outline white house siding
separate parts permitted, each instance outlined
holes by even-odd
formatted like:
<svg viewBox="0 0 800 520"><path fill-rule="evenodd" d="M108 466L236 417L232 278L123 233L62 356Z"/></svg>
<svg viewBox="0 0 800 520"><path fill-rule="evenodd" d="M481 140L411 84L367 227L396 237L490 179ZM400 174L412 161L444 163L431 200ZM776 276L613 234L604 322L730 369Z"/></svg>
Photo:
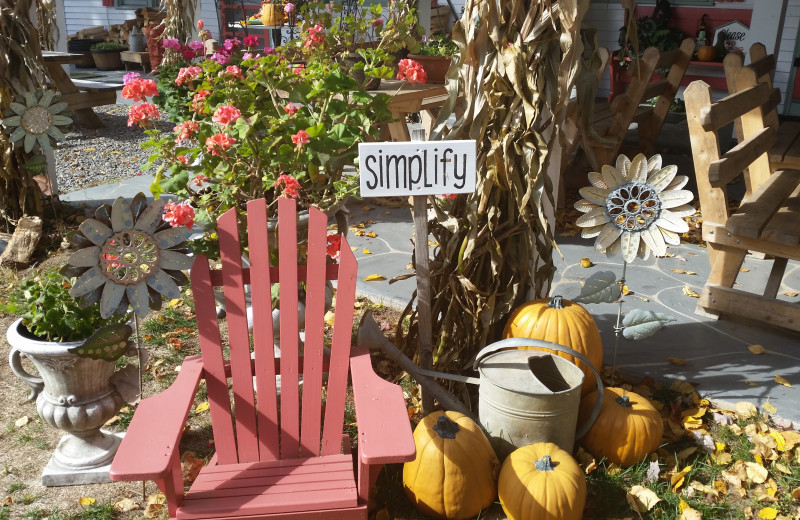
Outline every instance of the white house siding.
<svg viewBox="0 0 800 520"><path fill-rule="evenodd" d="M97 26L106 26L120 24L129 19L135 18L135 11L103 7L100 0L65 0L65 9L66 27L67 35L72 35L82 29Z"/></svg>
<svg viewBox="0 0 800 520"><path fill-rule="evenodd" d="M785 113L787 106L786 102L789 98L793 87L792 80L793 65L796 41L798 37L798 30L800 27L800 0L787 0L785 8L785 12L783 20L783 29L776 56L777 58L776 71L773 84L781 90L783 103L779 108L779 113Z"/></svg>

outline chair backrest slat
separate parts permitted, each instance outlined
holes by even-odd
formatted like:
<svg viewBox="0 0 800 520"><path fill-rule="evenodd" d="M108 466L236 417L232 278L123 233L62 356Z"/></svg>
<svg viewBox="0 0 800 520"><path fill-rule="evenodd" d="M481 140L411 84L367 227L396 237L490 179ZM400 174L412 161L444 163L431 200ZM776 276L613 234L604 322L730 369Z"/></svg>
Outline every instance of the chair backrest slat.
<svg viewBox="0 0 800 520"><path fill-rule="evenodd" d="M211 280L209 262L205 254L195 257L190 273L190 278L193 296L206 385L216 452L220 464L229 464L238 462L235 437L223 353L221 347L221 338L217 318L213 287Z"/></svg>
<svg viewBox="0 0 800 520"><path fill-rule="evenodd" d="M702 118L701 121L705 130L715 131L741 116L743 112L759 108L770 98L770 86L759 84L742 90L728 96L701 111ZM742 136L736 136L741 140Z"/></svg>
<svg viewBox="0 0 800 520"><path fill-rule="evenodd" d="M336 454L340 452L346 395L355 298L357 263L346 239L342 236L340 251L339 272L332 338L326 407L325 412L321 452L322 455Z"/></svg>
<svg viewBox="0 0 800 520"><path fill-rule="evenodd" d="M280 312L280 353L281 384L280 407L281 443L280 451L282 459L290 459L298 457L300 438L298 346L299 340L298 313L298 285L297 268L298 260L296 207L294 201L282 196L278 201L278 223L279 288L280 308L289 312Z"/></svg>
<svg viewBox="0 0 800 520"><path fill-rule="evenodd" d="M279 449L279 434L273 328L271 308L271 269L263 268L270 263L268 232L264 232L267 228L267 214L266 203L264 198L247 202L247 219L249 256L251 265L256 266L252 271L248 270L251 287L251 298L257 396L257 418L260 460L276 460L280 458Z"/></svg>
<svg viewBox="0 0 800 520"><path fill-rule="evenodd" d="M768 151L775 143L778 124L767 124L768 119L761 108L756 108L744 112L741 119L742 139L747 140L762 134L765 127L769 127L768 137L762 138L766 144L762 154L755 158L747 168L744 177L746 189L745 196L749 196L772 175L772 171L769 160ZM737 74L736 78L737 86L737 92L758 84L758 79L754 70L748 67L743 67ZM772 88L771 84L763 83L771 92Z"/></svg>
<svg viewBox="0 0 800 520"><path fill-rule="evenodd" d="M309 219L307 253L306 306L304 353L303 358L303 370L304 386L302 400L301 445L301 456L319 455L321 439L322 387L325 301L326 295L327 217L322 211L312 207L309 211Z"/></svg>
<svg viewBox="0 0 800 520"><path fill-rule="evenodd" d="M725 153L720 160L712 162L709 167L708 176L712 186L717 187L725 186L746 169L750 168L752 163L767 153L775 141L776 131L772 128L768 127L761 129Z"/></svg>
<svg viewBox="0 0 800 520"><path fill-rule="evenodd" d="M225 300L229 342L237 443L239 462L253 462L259 460L257 430L253 381L253 371L251 366L250 343L246 312L246 304L244 284L242 273L242 253L239 239L237 217L235 211L228 211L218 219L219 247L223 273L223 288Z"/></svg>

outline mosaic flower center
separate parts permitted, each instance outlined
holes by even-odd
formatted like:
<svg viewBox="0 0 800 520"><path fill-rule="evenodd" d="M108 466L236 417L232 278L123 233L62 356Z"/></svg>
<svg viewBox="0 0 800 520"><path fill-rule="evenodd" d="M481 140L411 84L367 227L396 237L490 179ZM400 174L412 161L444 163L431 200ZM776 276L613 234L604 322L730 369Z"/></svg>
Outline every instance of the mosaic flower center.
<svg viewBox="0 0 800 520"><path fill-rule="evenodd" d="M606 198L606 209L611 223L624 231L639 231L647 229L659 218L661 210L661 204L656 190L648 184L636 181L631 181L616 187Z"/></svg>
<svg viewBox="0 0 800 520"><path fill-rule="evenodd" d="M39 106L28 107L21 119L21 125L28 134L38 135L43 134L52 126L53 118L51 113L46 108Z"/></svg>
<svg viewBox="0 0 800 520"><path fill-rule="evenodd" d="M127 230L116 234L107 240L101 249L100 258L100 267L103 273L110 279L119 284L132 285L145 280L154 275L158 267L159 257L159 248L154 239L146 233L139 231Z"/></svg>

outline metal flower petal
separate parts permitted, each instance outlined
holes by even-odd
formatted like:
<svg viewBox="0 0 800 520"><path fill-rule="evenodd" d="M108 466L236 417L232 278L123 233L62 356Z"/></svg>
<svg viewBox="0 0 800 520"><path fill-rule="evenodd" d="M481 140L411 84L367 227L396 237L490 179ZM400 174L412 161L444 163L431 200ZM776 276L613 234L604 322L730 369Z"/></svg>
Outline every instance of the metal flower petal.
<svg viewBox="0 0 800 520"><path fill-rule="evenodd" d="M649 158L641 154L631 159L621 154L617 159L615 166L605 165L601 168L601 173L593 172L589 174L590 186L581 188L580 194L583 198L574 206L584 214L575 223L582 228L582 236L587 238L596 237L595 248L610 253L620 250L626 262L630 262L638 256L646 259L651 252L658 256L665 256L667 245L676 245L680 243L679 233L687 232L690 226L682 219L695 213L694 208L688 204L694 196L689 190L681 190L688 180L687 176L677 175L677 167L673 165L662 167L662 159L659 154Z"/></svg>

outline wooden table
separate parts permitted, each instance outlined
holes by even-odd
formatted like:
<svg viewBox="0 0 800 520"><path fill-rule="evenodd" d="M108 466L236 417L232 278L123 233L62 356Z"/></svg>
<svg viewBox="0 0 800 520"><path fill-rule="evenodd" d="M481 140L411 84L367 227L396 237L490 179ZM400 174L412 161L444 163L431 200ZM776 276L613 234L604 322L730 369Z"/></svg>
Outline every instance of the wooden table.
<svg viewBox="0 0 800 520"><path fill-rule="evenodd" d="M104 127L102 122L92 108L94 106L116 103L116 94L115 90L95 92L81 91L74 83L61 65L82 62L82 54L50 51L43 51L42 55L44 64L47 70L49 78L61 94L62 101L67 102L69 107L75 114L79 121L88 128L93 129Z"/></svg>
<svg viewBox="0 0 800 520"><path fill-rule="evenodd" d="M426 136L430 136L430 130L439 108L444 104L448 97L448 93L444 84L434 84L410 85L400 80L382 80L380 88L368 92L375 93L381 93L390 95L392 99L388 106L393 116L396 120L386 125L382 130L382 139L389 141L411 141L410 134L405 118L408 114L420 112L423 119L422 123L426 131Z"/></svg>

